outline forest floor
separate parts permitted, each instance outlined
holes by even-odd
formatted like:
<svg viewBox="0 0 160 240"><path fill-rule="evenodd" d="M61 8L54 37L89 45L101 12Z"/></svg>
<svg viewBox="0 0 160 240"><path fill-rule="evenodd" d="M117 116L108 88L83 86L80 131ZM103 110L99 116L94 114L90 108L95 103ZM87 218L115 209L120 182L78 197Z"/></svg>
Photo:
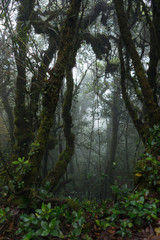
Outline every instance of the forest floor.
<svg viewBox="0 0 160 240"><path fill-rule="evenodd" d="M22 229L20 234L17 235L17 230L19 229L21 220L21 215L25 214L29 216L34 213L34 217L40 215L40 210L35 213L33 209L22 209L18 207L9 206L1 201L0 212L0 240L28 240L33 239L40 240L47 239L51 240L60 239L79 239L89 240L93 239L106 240L125 240L129 239L134 240L160 240L160 215L158 212L156 218L149 223L145 220L141 221L139 225L128 224L122 224L122 220L123 223L128 221L128 215L122 215L122 219L115 220L115 222L108 224L108 220L106 212L111 208L113 209L113 203L106 202L102 204L93 205L93 203L89 206L90 203L86 205L86 202L80 209L72 211L75 213L70 215L70 219L67 223L67 214L64 208L62 212L60 207L56 207L54 211L59 211L59 215L61 220L60 225L61 229L63 233L63 237L56 237L49 235L45 234L41 234L41 236L35 237L31 237L31 235L27 235L31 229L28 224L24 230ZM51 214L53 207L49 204L43 205L42 209L43 211L43 218L44 214ZM25 225L28 220L25 218L23 220ZM34 222L32 218L33 228L36 229ZM38 224L43 228L42 222ZM104 206L106 203L106 208L104 212ZM49 218L50 217L45 217L48 221ZM44 209L47 205L49 208ZM44 218L43 219L40 221L44 222ZM21 229L23 224L21 223ZM74 234L71 234L73 230ZM77 231L78 227L80 229Z"/></svg>

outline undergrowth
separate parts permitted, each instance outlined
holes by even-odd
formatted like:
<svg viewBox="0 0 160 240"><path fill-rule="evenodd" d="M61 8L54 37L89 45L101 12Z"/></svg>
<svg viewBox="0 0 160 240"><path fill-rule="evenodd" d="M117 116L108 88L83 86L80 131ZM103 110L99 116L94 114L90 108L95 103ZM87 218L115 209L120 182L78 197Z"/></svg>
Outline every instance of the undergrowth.
<svg viewBox="0 0 160 240"><path fill-rule="evenodd" d="M151 197L149 190L145 189L140 192L135 192L123 197L121 193L119 194L118 201L110 206L108 201L104 201L101 203L99 203L87 200L80 203L78 200L73 200L80 206L78 210L73 210L71 206L72 205L64 204L60 206L54 206L50 203L42 203L41 208L35 209L31 214L22 213L20 217L19 227L15 234L18 236L22 236L22 240L38 239L42 237L49 237L46 239L50 239L50 237L57 237L57 239L80 239L90 239L90 233L95 226L99 231L104 230L110 227L114 228L117 235L132 237L132 228L137 228L143 225L147 226L157 219L158 215L160 211L159 206L159 200ZM11 217L11 212L9 208L0 209L0 223L3 224ZM115 191L118 192L118 186Z"/></svg>

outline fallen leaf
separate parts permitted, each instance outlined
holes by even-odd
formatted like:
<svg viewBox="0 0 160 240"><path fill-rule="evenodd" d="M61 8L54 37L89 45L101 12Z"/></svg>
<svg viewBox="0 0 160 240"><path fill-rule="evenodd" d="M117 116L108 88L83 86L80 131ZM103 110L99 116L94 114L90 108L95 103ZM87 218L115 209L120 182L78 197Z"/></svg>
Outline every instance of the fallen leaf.
<svg viewBox="0 0 160 240"><path fill-rule="evenodd" d="M140 173L136 173L135 176L140 177L143 175Z"/></svg>
<svg viewBox="0 0 160 240"><path fill-rule="evenodd" d="M108 229L107 227L107 232L111 234L112 234L112 236L116 234L116 231L114 227L109 227Z"/></svg>
<svg viewBox="0 0 160 240"><path fill-rule="evenodd" d="M160 227L158 227L154 229L156 234L156 236L160 236Z"/></svg>

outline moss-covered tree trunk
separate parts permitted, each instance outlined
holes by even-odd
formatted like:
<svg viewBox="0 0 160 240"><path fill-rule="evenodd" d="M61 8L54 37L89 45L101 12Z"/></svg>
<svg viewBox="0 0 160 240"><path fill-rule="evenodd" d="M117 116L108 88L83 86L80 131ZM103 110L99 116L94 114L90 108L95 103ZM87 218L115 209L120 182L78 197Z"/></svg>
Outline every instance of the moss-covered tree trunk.
<svg viewBox="0 0 160 240"><path fill-rule="evenodd" d="M57 105L59 99L59 95L62 84L63 79L65 75L65 70L67 69L68 63L70 59L70 53L74 48L75 42L75 38L77 26L78 16L80 8L81 2L80 0L72 0L70 4L70 9L68 10L66 19L62 28L61 35L60 39L61 39L57 60L54 67L50 72L50 77L47 82L44 90L43 101L43 108L41 116L41 120L40 125L35 142L32 145L31 150L29 154L29 160L32 165L32 169L30 175L30 179L25 179L28 186L33 183L31 182L36 180L39 175L41 165L41 161L44 153L51 127L53 123L54 115ZM68 157L68 152L72 154L73 150L73 146L67 143L66 146L67 150L66 157L66 162ZM65 134L68 135L68 139L73 137L70 133L66 132L68 128L64 128ZM62 114L65 118L67 111ZM67 121L71 121L71 119L67 114L68 119ZM66 123L68 124L69 127L71 123ZM63 169L63 163L61 167Z"/></svg>
<svg viewBox="0 0 160 240"><path fill-rule="evenodd" d="M14 47L15 47L14 52L16 61L17 71L16 90L15 105L14 114L15 120L14 125L15 123L14 136L15 140L14 151L12 160L17 160L18 157L27 157L28 152L29 150L29 146L33 136L32 128L32 124L30 120L30 115L26 107L26 91L27 93L26 86L27 82L26 73L26 61L27 51L28 35L30 28L30 16L33 10L35 0L26 0L28 1L23 0L20 4L18 9L17 24L17 38L12 39Z"/></svg>
<svg viewBox="0 0 160 240"><path fill-rule="evenodd" d="M138 115L134 105L133 105L131 100L128 95L125 85L125 81L128 75L123 57L122 48L122 42L119 46L119 53L121 64L121 80L122 92L125 103L134 123L135 126L145 146L147 147L147 139L149 135L148 127L152 128L154 124L159 124L160 120L160 109L157 103L155 91L156 89L155 83L156 83L155 75L157 58L157 54L155 51L155 56L153 56L153 49L155 49L155 43L150 43L151 48L150 49L150 63L148 73L148 78L145 71L139 55L137 51L136 47L132 39L132 35L128 26L127 18L124 10L123 1L121 0L114 0L117 16L119 26L121 35L121 37L128 52L132 61L141 91L142 96L140 100L145 110L146 117L143 122L141 120ZM152 34L150 41L154 40Z"/></svg>
<svg viewBox="0 0 160 240"><path fill-rule="evenodd" d="M70 60L69 63L66 68L66 72L67 88L65 93L63 107L62 111L63 123L63 128L66 141L66 145L65 150L61 152L53 170L51 170L45 180L49 180L51 184L52 189L56 187L60 180L64 175L66 172L68 164L71 160L74 152L74 135L71 130L72 126L72 118L71 114L72 100L72 96L74 83L72 73L72 69L75 63L75 55L73 52L73 54L74 55L70 56Z"/></svg>
<svg viewBox="0 0 160 240"><path fill-rule="evenodd" d="M138 79L142 93L144 101L145 108L147 109L148 119L149 117L149 124L151 128L154 124L155 124L159 123L160 119L160 110L154 98L154 94L144 69L134 43L132 39L132 36L130 30L128 26L127 18L125 13L123 4L123 0L114 0L117 15L118 21L119 26L122 38L132 60L136 75Z"/></svg>
<svg viewBox="0 0 160 240"><path fill-rule="evenodd" d="M146 142L146 136L148 136L148 123L143 123L139 118L136 110L127 92L126 85L125 87L126 73L125 64L122 51L122 42L120 39L119 48L118 46L119 52L120 63L121 71L121 84L122 94L125 104L132 119L135 127L145 146Z"/></svg>

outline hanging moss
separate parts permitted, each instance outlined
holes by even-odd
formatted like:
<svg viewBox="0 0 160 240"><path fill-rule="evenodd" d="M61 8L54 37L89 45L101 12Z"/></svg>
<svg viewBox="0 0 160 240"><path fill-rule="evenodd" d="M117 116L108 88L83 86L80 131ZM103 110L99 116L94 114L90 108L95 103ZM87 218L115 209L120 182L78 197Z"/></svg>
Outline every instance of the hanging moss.
<svg viewBox="0 0 160 240"><path fill-rule="evenodd" d="M102 60L102 57L103 55L107 55L108 57L109 52L111 49L111 45L107 36L103 34L99 34L99 33L95 36L92 35L88 33L86 33L83 35L84 41L85 39L87 44L91 44L92 48L98 59Z"/></svg>

